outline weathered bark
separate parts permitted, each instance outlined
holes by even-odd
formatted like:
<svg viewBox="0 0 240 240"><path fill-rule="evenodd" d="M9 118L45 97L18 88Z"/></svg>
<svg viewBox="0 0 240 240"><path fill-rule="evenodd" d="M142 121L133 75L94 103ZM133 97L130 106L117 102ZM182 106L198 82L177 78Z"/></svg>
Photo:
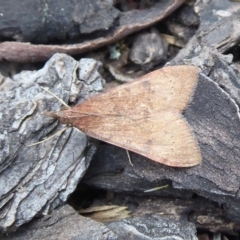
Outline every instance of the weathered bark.
<svg viewBox="0 0 240 240"><path fill-rule="evenodd" d="M239 72L234 72L234 68L232 68L230 59L218 53L207 48L201 49L199 46L199 52L195 51L194 54L187 55L181 54L181 60L176 60L171 64L194 64L203 69L200 75L197 87L192 100L185 112L184 116L191 125L196 136L200 147L203 160L201 164L195 167L186 169L177 169L154 163L143 157L131 152L131 156L134 167L128 164L127 156L123 151L122 155L112 154L105 156L108 162L112 163L111 167L106 169L103 162L104 157L98 158L99 163L95 163L87 172L84 178L84 182L92 186L96 186L111 191L135 191L137 192L157 186L166 184L167 179L171 181L174 188L189 190L202 196L220 203L225 203L226 209L226 215L235 221L239 222L240 216L239 194L240 174L239 162L240 150L239 146L240 126L239 108L236 101L238 92L237 84L239 83ZM221 80L221 87L214 79ZM223 84L227 82L226 88ZM232 72L232 76L227 74ZM213 79L206 76L210 75ZM197 49L196 44L194 48ZM115 173L114 175L108 173ZM232 85L236 86L231 88Z"/></svg>
<svg viewBox="0 0 240 240"><path fill-rule="evenodd" d="M68 0L50 1L45 1L43 2L39 0L34 1L28 0L24 0L20 2L16 0L10 0L1 2L0 10L1 14L0 31L0 39L9 39L22 42L43 43L41 44L57 41L59 42L76 40L81 38L81 35L86 34L93 33L96 31L108 32L111 27L112 27L120 12L112 6L112 1L88 0L78 0L69 2Z"/></svg>
<svg viewBox="0 0 240 240"><path fill-rule="evenodd" d="M240 4L236 1L226 1L222 0L218 1L210 0L207 4L203 1L198 1L194 7L196 11L200 17L200 25L196 35L199 40L203 46L207 46L216 48L221 52L225 52L232 47L237 45L239 41L240 37L239 29L240 25L239 17L240 9Z"/></svg>
<svg viewBox="0 0 240 240"><path fill-rule="evenodd" d="M47 239L51 240L60 239L91 239L116 240L118 239L117 235L106 226L103 224L81 216L73 209L69 206L65 205L53 211L50 216L45 216L43 219L39 218L24 226L18 229L15 233L11 233L3 237L8 240L26 240L24 239L33 240L38 240Z"/></svg>
<svg viewBox="0 0 240 240"><path fill-rule="evenodd" d="M79 62L63 54L56 54L45 66L44 68L36 72L25 72L15 75L13 79L5 78L0 87L0 92L1 100L0 107L1 111L0 132L1 149L0 166L0 210L2 218L0 220L1 229L14 228L19 226L29 221L38 214L46 214L52 209L66 201L68 197L74 190L77 184L85 172L87 168L95 148L88 145L86 136L82 133L75 129L69 128L58 137L51 138L45 142L34 146L29 146L29 144L35 143L41 140L45 137L62 128L62 126L58 126L57 121L45 116L43 112L55 112L60 109L61 103L47 92L43 90L40 86L48 88L52 92L56 94L66 102L77 102L82 100L102 88L104 82L97 71L99 63L94 60L87 59L83 59Z"/></svg>
<svg viewBox="0 0 240 240"><path fill-rule="evenodd" d="M119 155L117 150L103 150L104 154L97 156L83 180L86 184L110 191L138 193L145 195L144 190L169 183L173 187L166 191L151 192L151 195L163 196L190 196L194 193L224 205L225 215L237 223L240 218L239 189L240 177L239 158L240 154L239 141L240 132L239 101L240 72L237 65L232 62L232 57L221 55L219 51L225 52L238 43L239 37L237 14L239 10L239 3L221 1L210 1L203 9L198 5L201 23L200 27L196 35L170 64L173 65L195 65L201 69L198 85L191 103L183 115L193 128L199 143L203 160L202 164L196 167L187 169L172 168L158 164L131 152L133 168L129 163L124 149ZM66 101L75 102L79 95L82 100L88 97L89 92L100 90L102 85L100 76L87 79L86 85L81 81L79 86L77 74L78 64L70 58L58 55L56 62L50 62L43 69L36 73L23 73L14 77L14 81L6 80L1 84L1 110L3 114L1 124L1 163L0 168L1 200L1 218L0 223L2 228L17 227L38 215L46 213L65 201L83 175L88 165L94 149L90 146L89 151L85 151L87 144L86 138L77 131L68 129L60 138L51 139L41 146L30 147L26 145L37 141L52 132L58 124L51 119L42 116L42 111L57 111L61 105L37 86L46 86ZM21 62L31 60L36 61L48 58L56 51L80 52L95 48L124 36L132 31L147 26L146 22L142 22L139 26L135 25L117 30L113 36L86 42L82 45L60 46L50 46L46 53L44 49L49 47L40 48L24 43L15 43L28 48L23 51L21 48L15 49L5 43L0 46L0 57L5 55L8 60L17 60L20 55ZM209 13L213 8L230 12L231 16L223 16L221 11L216 13L213 18ZM211 29L205 29L207 25L211 25ZM215 47L218 51L206 46ZM20 78L24 75L24 81Z"/></svg>
<svg viewBox="0 0 240 240"><path fill-rule="evenodd" d="M0 43L0 61L5 59L9 61L24 62L31 62L44 61L48 59L55 53L65 53L70 55L74 55L98 48L114 42L121 39L130 34L150 26L155 23L163 19L172 13L176 9L185 1L182 0L173 0L169 1L159 1L156 5L149 9L139 10L135 10L119 14L118 24L110 29L111 30L96 39L92 39L92 35L91 33L88 40L85 39L84 42L65 45L46 45L15 42L6 42ZM91 23L91 18L89 19L90 23Z"/></svg>
<svg viewBox="0 0 240 240"><path fill-rule="evenodd" d="M196 240L196 230L193 224L183 221L180 222L163 218L156 215L147 215L143 217L130 218L125 220L113 222L109 224L103 224L81 216L76 213L72 208L66 205L52 212L51 216L47 216L43 219L36 219L30 223L18 229L15 233L11 233L5 236L4 239L9 240L23 240L27 239L31 240L52 239L101 239L105 240L136 239L152 239L162 237L183 240L187 239L192 240Z"/></svg>
<svg viewBox="0 0 240 240"><path fill-rule="evenodd" d="M118 235L118 239L124 240L125 239L133 239L131 240L138 239L173 239L186 240L184 239L193 240L197 240L196 231L194 225L188 222L184 221L174 221L167 219L165 219L159 216L153 215L146 215L143 217L137 217L123 220L118 222L114 222L107 225L110 229Z"/></svg>

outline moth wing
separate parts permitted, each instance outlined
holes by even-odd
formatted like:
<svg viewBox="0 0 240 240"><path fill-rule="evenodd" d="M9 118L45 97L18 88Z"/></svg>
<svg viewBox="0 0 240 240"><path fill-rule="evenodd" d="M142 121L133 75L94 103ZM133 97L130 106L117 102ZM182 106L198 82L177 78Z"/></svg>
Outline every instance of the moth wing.
<svg viewBox="0 0 240 240"><path fill-rule="evenodd" d="M84 132L88 135L95 138L115 145L137 153L155 161L166 165L178 167L188 167L198 165L201 161L201 153L194 135L189 125L179 112L163 112L162 113L151 117L135 120L121 116L88 116L80 118L73 118L72 121L73 125Z"/></svg>
<svg viewBox="0 0 240 240"><path fill-rule="evenodd" d="M112 89L105 93L96 95L90 98L86 101L72 108L73 112L80 113L103 115L122 115L137 119L158 113L165 110L172 110L183 111L191 100L193 94L198 80L198 68L193 66L175 66L173 67L167 67L151 72L143 77L113 89Z"/></svg>

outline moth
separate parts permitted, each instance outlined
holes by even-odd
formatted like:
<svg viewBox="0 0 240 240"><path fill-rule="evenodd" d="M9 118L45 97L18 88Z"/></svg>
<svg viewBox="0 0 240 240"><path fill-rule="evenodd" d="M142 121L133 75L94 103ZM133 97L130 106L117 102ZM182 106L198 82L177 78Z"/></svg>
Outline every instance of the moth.
<svg viewBox="0 0 240 240"><path fill-rule="evenodd" d="M193 96L198 80L199 71L197 67L191 66L171 66L154 71L138 79L110 90L107 92L93 96L84 102L66 110L50 114L64 124L70 124L74 127L79 129L89 136L129 150L144 156L151 160L167 165L177 167L189 167L197 165L202 161L201 153L196 139L191 127L181 114L187 107Z"/></svg>

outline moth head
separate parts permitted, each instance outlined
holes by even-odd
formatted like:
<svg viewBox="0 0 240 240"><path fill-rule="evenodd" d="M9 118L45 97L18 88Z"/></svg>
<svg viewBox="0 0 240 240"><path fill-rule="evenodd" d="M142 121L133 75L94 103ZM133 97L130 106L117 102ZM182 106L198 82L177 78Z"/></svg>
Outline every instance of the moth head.
<svg viewBox="0 0 240 240"><path fill-rule="evenodd" d="M43 114L46 116L53 118L58 119L60 123L65 124L69 124L69 121L64 112L64 111L61 110L57 112L44 112Z"/></svg>

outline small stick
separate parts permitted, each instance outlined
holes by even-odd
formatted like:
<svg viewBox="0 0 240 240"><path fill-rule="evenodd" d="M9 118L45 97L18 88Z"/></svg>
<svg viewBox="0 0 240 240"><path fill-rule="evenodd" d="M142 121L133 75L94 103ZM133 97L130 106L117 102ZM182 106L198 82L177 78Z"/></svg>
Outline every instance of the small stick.
<svg viewBox="0 0 240 240"><path fill-rule="evenodd" d="M170 187L169 186L169 184L166 185L157 187L151 189L145 190L143 191L146 192L151 192L156 191L162 189Z"/></svg>
<svg viewBox="0 0 240 240"><path fill-rule="evenodd" d="M129 162L131 166L134 166L131 160L130 154L128 150L126 148L127 157L128 155Z"/></svg>

